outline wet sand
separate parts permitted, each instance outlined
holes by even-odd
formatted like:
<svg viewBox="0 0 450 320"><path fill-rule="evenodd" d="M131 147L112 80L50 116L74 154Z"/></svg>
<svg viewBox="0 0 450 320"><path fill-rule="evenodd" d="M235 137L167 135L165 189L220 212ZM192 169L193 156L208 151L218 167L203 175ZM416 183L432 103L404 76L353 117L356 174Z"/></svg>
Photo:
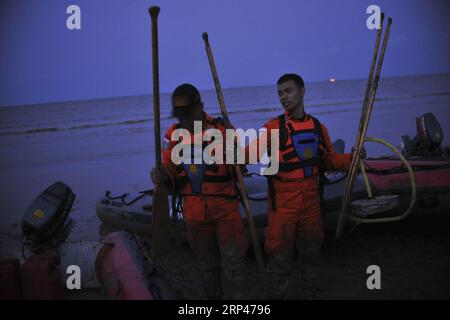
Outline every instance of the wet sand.
<svg viewBox="0 0 450 320"><path fill-rule="evenodd" d="M336 217L331 216L325 221L326 237L323 248L323 265L321 279L321 290L316 298L321 299L450 299L450 278L447 273L450 262L450 203L448 195L439 208L415 210L405 221L381 225L363 225L356 228L351 235L340 243L333 238ZM57 180L63 181L72 187L77 196L71 215L77 222L75 228L69 237L70 240L99 240L102 235L100 231L101 223L95 214L95 201L107 190L122 192L137 191L151 187L147 173L151 165L146 155L152 151L144 148L140 153L131 153L126 156L127 161L120 157L86 160L77 164L74 160L64 163L58 159L37 168L23 165L3 171L2 182L2 206L5 210L1 214L1 232L20 238L20 221L23 213L32 200L51 183ZM187 245L183 245L173 252L166 262L167 277L180 292L181 297L185 299L204 299L199 271L192 253ZM250 285L253 298L265 298L264 279L258 275L255 262L250 249L247 261L250 269ZM381 290L367 290L366 285L366 268L373 263L381 267ZM101 298L95 291L69 298ZM105 152L110 146L99 146L96 152ZM10 249L7 243L0 243L3 251ZM299 283L293 280L293 290ZM293 274L297 273L299 268L293 268ZM74 153L70 153L66 155L75 157Z"/></svg>
<svg viewBox="0 0 450 320"><path fill-rule="evenodd" d="M417 208L404 220L398 222L372 225L361 225L354 228L348 228L345 236L340 242L334 238L337 214L330 214L325 221L326 236L322 251L322 266L319 291L315 299L321 300L362 299L366 300L377 299L389 300L394 299L450 299L450 278L447 273L450 262L450 216L448 210L450 206L450 196L441 197L442 202L440 208ZM200 280L200 273L193 255L187 244L178 247L160 261L164 276L178 292L181 299L205 299ZM265 277L259 274L251 247L246 260L249 270L249 278L250 298L259 299L268 299L265 287ZM381 289L369 290L366 285L368 276L367 269L370 265L378 265L381 271ZM295 299L296 289L300 284L297 275L300 273L296 258L293 267L289 299Z"/></svg>

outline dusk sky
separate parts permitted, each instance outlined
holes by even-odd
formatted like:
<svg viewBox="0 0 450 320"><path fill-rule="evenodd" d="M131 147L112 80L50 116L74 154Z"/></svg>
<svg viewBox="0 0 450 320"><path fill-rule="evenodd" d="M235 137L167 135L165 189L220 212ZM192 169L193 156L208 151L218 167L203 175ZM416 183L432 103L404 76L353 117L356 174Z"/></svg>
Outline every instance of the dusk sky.
<svg viewBox="0 0 450 320"><path fill-rule="evenodd" d="M382 76L391 76L450 72L450 2L446 0L429 1L423 0L370 0L316 1L282 0L273 1L257 0L166 0L162 1L120 0L0 0L0 7L0 106L6 106L119 96L151 94L152 84L150 19L147 10L150 5L159 5L161 9L159 20L160 85L162 92L171 92L179 83L190 82L202 89L214 88L201 34L208 31L222 87L236 87L274 84L280 75L287 72L301 73L306 82L326 80L330 78L343 79L367 78L376 31L366 28L367 7L372 4L378 5L389 16L394 18ZM73 3L81 8L81 30L70 30L66 27L67 7Z"/></svg>

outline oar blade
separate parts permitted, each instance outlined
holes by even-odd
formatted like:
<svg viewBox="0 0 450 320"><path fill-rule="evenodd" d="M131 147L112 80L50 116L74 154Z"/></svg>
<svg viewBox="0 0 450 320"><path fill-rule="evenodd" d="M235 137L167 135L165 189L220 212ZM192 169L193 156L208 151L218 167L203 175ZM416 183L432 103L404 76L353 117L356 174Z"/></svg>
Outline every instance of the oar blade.
<svg viewBox="0 0 450 320"><path fill-rule="evenodd" d="M171 251L172 247L170 232L169 204L168 199L168 190L164 185L160 185L155 187L152 200L152 258L157 259Z"/></svg>

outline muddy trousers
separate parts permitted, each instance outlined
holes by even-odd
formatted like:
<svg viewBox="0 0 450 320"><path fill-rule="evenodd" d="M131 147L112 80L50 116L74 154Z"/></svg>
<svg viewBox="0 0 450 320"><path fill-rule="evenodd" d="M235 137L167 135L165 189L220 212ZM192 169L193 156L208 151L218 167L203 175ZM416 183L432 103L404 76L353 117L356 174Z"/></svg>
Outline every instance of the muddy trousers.
<svg viewBox="0 0 450 320"><path fill-rule="evenodd" d="M205 293L208 299L223 299L223 293L221 277L221 269L222 269L229 292L230 298L235 299L246 299L248 294L246 279L245 255L247 248L247 241L241 219L238 210L216 219L199 222L200 221L187 221L188 234L192 248L196 255L200 266Z"/></svg>
<svg viewBox="0 0 450 320"><path fill-rule="evenodd" d="M278 192L276 196L276 208L269 207L268 224L266 232L265 250L269 257L267 268L268 278L268 293L272 299L293 298L291 299L313 298L317 291L320 272L320 258L321 248L324 236L320 208L320 199L315 189L306 191L297 186L286 192ZM299 274L293 275L300 278L301 288L296 288L294 296L287 296L291 274L293 253L296 244L299 255Z"/></svg>
<svg viewBox="0 0 450 320"><path fill-rule="evenodd" d="M296 289L294 295L288 296L289 280L291 276L292 260L293 252L292 247L276 254L270 255L267 267L268 281L268 292L271 299L278 299L293 298L291 299L312 298L316 294L318 287L318 283L320 272L320 249L323 241L318 239L312 240L299 239L296 241L299 248L299 257L300 275L295 275L300 278L301 287Z"/></svg>

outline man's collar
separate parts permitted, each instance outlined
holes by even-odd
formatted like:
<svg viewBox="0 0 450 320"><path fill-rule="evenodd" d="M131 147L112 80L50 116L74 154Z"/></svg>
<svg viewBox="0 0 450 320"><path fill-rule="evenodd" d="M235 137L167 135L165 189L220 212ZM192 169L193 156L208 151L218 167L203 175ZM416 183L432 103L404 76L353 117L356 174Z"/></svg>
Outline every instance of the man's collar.
<svg viewBox="0 0 450 320"><path fill-rule="evenodd" d="M285 114L288 118L288 119L296 121L300 121L302 122L310 119L309 118L309 117L306 113L306 112L303 113L303 117L299 119L300 118L296 118L286 111L285 110Z"/></svg>

